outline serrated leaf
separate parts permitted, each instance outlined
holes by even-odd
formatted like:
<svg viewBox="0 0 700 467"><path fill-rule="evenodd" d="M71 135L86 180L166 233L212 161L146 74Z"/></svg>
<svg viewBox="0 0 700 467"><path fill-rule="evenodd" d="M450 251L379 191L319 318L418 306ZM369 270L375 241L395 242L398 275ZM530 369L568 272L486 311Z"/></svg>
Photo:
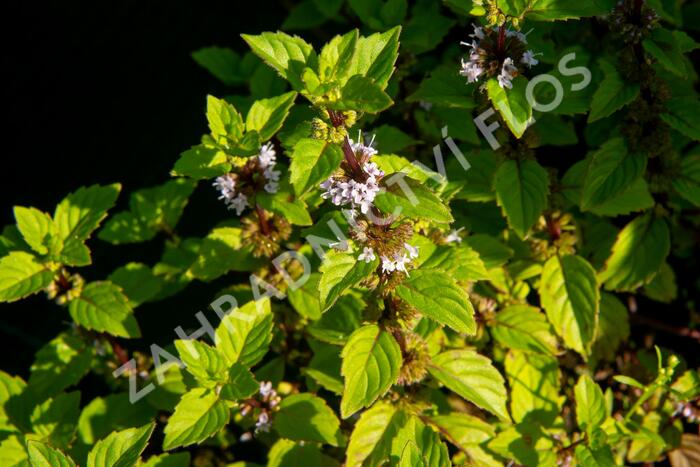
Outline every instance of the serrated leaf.
<svg viewBox="0 0 700 467"><path fill-rule="evenodd" d="M294 103L297 93L293 91L275 97L264 99L260 99L255 101L248 112L245 125L247 131L254 130L258 132L262 140L266 141L270 139L279 131L288 115L290 109Z"/></svg>
<svg viewBox="0 0 700 467"><path fill-rule="evenodd" d="M121 189L120 183L104 186L94 185L86 188L82 188L70 194L57 205L53 218L65 245L64 249L70 249L72 243L81 243L86 240L106 216L106 212L114 205Z"/></svg>
<svg viewBox="0 0 700 467"><path fill-rule="evenodd" d="M304 138L297 142L291 154L290 173L290 181L293 187L296 196L300 196L313 188L317 188L319 184L330 176L338 167L343 159L343 154L338 146L325 141L308 138Z"/></svg>
<svg viewBox="0 0 700 467"><path fill-rule="evenodd" d="M375 197L374 204L386 214L393 214L395 210L402 216L430 220L440 223L449 223L454 220L448 206L443 203L441 199L422 183L403 174L389 175L384 178L385 183L393 183Z"/></svg>
<svg viewBox="0 0 700 467"><path fill-rule="evenodd" d="M197 340L179 340L175 340L175 345L181 360L185 365L187 371L193 375L200 383L203 387L213 387L222 382L226 381L228 366L223 356L217 349Z"/></svg>
<svg viewBox="0 0 700 467"><path fill-rule="evenodd" d="M454 280L449 274L441 271L429 269L420 269L411 272L410 276L402 281L395 291L398 296L425 316L450 327L456 331L467 334L476 334L476 324L474 318L474 311L466 293Z"/></svg>
<svg viewBox="0 0 700 467"><path fill-rule="evenodd" d="M622 76L615 67L606 61L601 60L600 65L605 75L593 97L591 105L591 111L588 118L588 124L609 116L630 103L638 97L640 90L640 85L626 82Z"/></svg>
<svg viewBox="0 0 700 467"><path fill-rule="evenodd" d="M462 281L466 281L487 280L489 276L485 266L478 253L468 245L464 244L455 247L441 246L437 247L433 253L421 264L421 269L437 269L448 273L457 280Z"/></svg>
<svg viewBox="0 0 700 467"><path fill-rule="evenodd" d="M250 397L259 390L260 385L247 367L239 363L236 363L228 369L228 380L221 390L220 395L223 399L236 401Z"/></svg>
<svg viewBox="0 0 700 467"><path fill-rule="evenodd" d="M222 227L214 229L204 238L199 247L194 264L190 266L189 273L194 277L206 281L214 279L232 270L239 271L252 270L258 267L260 260L254 257L252 253L252 247L243 244L242 229L238 227Z"/></svg>
<svg viewBox="0 0 700 467"><path fill-rule="evenodd" d="M470 88L465 85L465 81L454 67L439 67L431 72L431 74L421 82L417 90L406 99L409 102L418 102L425 101L433 104L450 108L470 109L474 108L476 104Z"/></svg>
<svg viewBox="0 0 700 467"><path fill-rule="evenodd" d="M37 353L34 362L31 367L31 373L28 381L28 385L37 398L45 398L58 393L66 388L75 384L89 371L92 360L92 349L85 346L84 340L65 334L60 334L41 348Z"/></svg>
<svg viewBox="0 0 700 467"><path fill-rule="evenodd" d="M194 388L182 396L173 413L170 417L164 430L165 436L163 443L163 450L170 450L180 446L186 446L201 442L212 436L224 427L229 422L229 409L225 402L219 399L213 390L202 388Z"/></svg>
<svg viewBox="0 0 700 467"><path fill-rule="evenodd" d="M233 105L212 95L207 95L207 109L206 113L210 131L215 140L218 141L222 137L227 138L234 142L238 141L243 137L244 125L242 117Z"/></svg>
<svg viewBox="0 0 700 467"><path fill-rule="evenodd" d="M628 338L630 331L628 311L627 309L618 298L611 294L603 292L601 293L600 312L596 337L593 347L593 354L607 360L613 361L617 355L617 351L620 344Z"/></svg>
<svg viewBox="0 0 700 467"><path fill-rule="evenodd" d="M234 85L242 83L245 79L239 72L241 57L231 49L227 48L213 46L202 48L192 53L192 57L197 63L208 71L218 79L227 85Z"/></svg>
<svg viewBox="0 0 700 467"><path fill-rule="evenodd" d="M130 428L122 431L114 432L102 440L98 441L89 453L87 463L87 467L102 467L108 465L112 467L130 467L135 465L146 446L155 426L153 422L140 428Z"/></svg>
<svg viewBox="0 0 700 467"><path fill-rule="evenodd" d="M331 408L320 398L311 394L294 394L284 399L280 405L279 410L274 417L274 428L282 437L297 441L318 442L337 446L342 445L343 439L340 430L340 422ZM298 422L304 420L303 425Z"/></svg>
<svg viewBox="0 0 700 467"><path fill-rule="evenodd" d="M322 273L318 289L322 312L328 310L345 291L361 282L372 274L378 266L379 260L376 259L368 263L364 261L359 261L353 254L332 250L327 252L321 265L319 271Z"/></svg>
<svg viewBox="0 0 700 467"><path fill-rule="evenodd" d="M268 453L268 458L267 467L285 467L308 466L323 466L322 455L318 446L306 443L298 443L285 439L279 439L270 449Z"/></svg>
<svg viewBox="0 0 700 467"><path fill-rule="evenodd" d="M52 281L54 273L44 265L38 262L32 254L20 251L14 251L5 256L0 259L0 302L12 302L20 299L37 292L49 285Z"/></svg>
<svg viewBox="0 0 700 467"><path fill-rule="evenodd" d="M642 43L645 51L653 57L667 70L679 77L686 78L686 69L684 56L676 37L671 31L663 28L655 28L648 39L644 39Z"/></svg>
<svg viewBox="0 0 700 467"><path fill-rule="evenodd" d="M586 260L578 256L570 255L566 256L554 256L545 263L542 273L540 285L540 296L542 305L557 334L563 339L566 346L577 351L585 358L589 357L591 345L595 335L599 311L600 294L594 268Z"/></svg>
<svg viewBox="0 0 700 467"><path fill-rule="evenodd" d="M530 230L546 207L549 190L549 178L546 170L534 160L517 161L508 160L500 166L495 175L494 184L498 204L512 229L513 228L520 238L525 238Z"/></svg>
<svg viewBox="0 0 700 467"><path fill-rule="evenodd" d="M495 321L491 327L491 331L494 338L505 347L528 352L533 352L553 355L557 355L557 341L553 331L544 314L534 307L523 305L511 305L496 314Z"/></svg>
<svg viewBox="0 0 700 467"><path fill-rule="evenodd" d="M321 306L318 292L318 288L321 276L319 273L312 273L304 284L295 290L289 289L287 293L289 302L296 311L301 315L313 320L317 320L321 318L322 314Z"/></svg>
<svg viewBox="0 0 700 467"><path fill-rule="evenodd" d="M652 213L648 213L633 220L619 233L612 250L612 254L606 261L605 269L599 274L599 278L608 290L631 291L650 282L661 267L670 251L670 237L669 228L665 220L657 217Z"/></svg>
<svg viewBox="0 0 700 467"><path fill-rule="evenodd" d="M163 281L160 277L156 276L150 268L144 264L131 262L125 265L112 272L108 278L109 281L121 288L123 292L127 297L131 306L135 307L142 303L149 301L158 295L164 285Z"/></svg>
<svg viewBox="0 0 700 467"><path fill-rule="evenodd" d="M374 114L380 112L391 106L393 102L389 95L384 92L379 85L369 78L359 75L355 75L350 78L341 90L341 102L335 106L340 109L353 110Z"/></svg>
<svg viewBox="0 0 700 467"><path fill-rule="evenodd" d="M260 361L268 351L268 347L272 337L271 333L273 324L269 298L252 301L238 308L226 316L216 330L216 349L222 353L229 364L240 363L247 367L251 367Z"/></svg>
<svg viewBox="0 0 700 467"><path fill-rule="evenodd" d="M41 442L33 440L27 440L27 450L29 457L29 462L32 467L76 467L74 461L68 456L59 450Z"/></svg>
<svg viewBox="0 0 700 467"><path fill-rule="evenodd" d="M505 121L508 127L517 138L521 138L528 127L532 116L532 109L526 97L526 89L529 82L523 77L518 77L512 81L513 88L508 90L501 87L495 78L489 79L486 84L487 88L488 96L494 107L498 111Z"/></svg>
<svg viewBox="0 0 700 467"><path fill-rule="evenodd" d="M646 157L641 154L629 154L623 138L616 138L607 142L596 152L591 157L583 184L581 206L585 210L600 206L624 192L642 175L646 167Z"/></svg>
<svg viewBox="0 0 700 467"><path fill-rule="evenodd" d="M259 205L265 209L281 216L289 221L292 225L305 226L312 225L313 222L307 208L306 204L302 199L293 197L290 192L280 191L274 194L266 193L261 193L257 195L256 199Z"/></svg>
<svg viewBox="0 0 700 467"><path fill-rule="evenodd" d="M35 208L27 208L19 206L15 206L14 211L17 227L25 241L33 250L42 255L59 250L62 245L61 239L57 238L57 229L51 217L47 214Z"/></svg>
<svg viewBox="0 0 700 467"><path fill-rule="evenodd" d="M342 418L347 418L362 408L370 405L379 397L383 396L397 380L402 361L401 351L396 341L392 335L375 325L366 325L354 332L348 340L341 355L343 360L341 371L344 378L344 391L340 405Z"/></svg>
<svg viewBox="0 0 700 467"><path fill-rule="evenodd" d="M496 415L504 421L510 420L506 407L507 394L503 377L493 366L490 360L472 350L465 349L446 351L434 357L428 368L430 374L452 391L481 408L486 410Z"/></svg>
<svg viewBox="0 0 700 467"><path fill-rule="evenodd" d="M76 323L86 328L100 332L106 332L116 336L131 338L140 337L140 330L128 300L119 287L108 281L99 281L88 284L84 287L79 296L70 302L69 309L71 316Z"/></svg>
<svg viewBox="0 0 700 467"><path fill-rule="evenodd" d="M312 46L297 36L291 36L279 31L275 33L265 32L256 36L242 34L242 38L248 43L252 51L278 72L281 76L289 81L294 89L300 91L304 89L301 74L304 66L309 66L313 69L316 64L317 58Z"/></svg>
<svg viewBox="0 0 700 467"><path fill-rule="evenodd" d="M37 436L39 440L48 442L52 446L64 449L69 447L73 438L78 422L80 399L80 392L75 392L60 394L53 398L47 400L36 406L33 410L30 416L30 423L32 431Z"/></svg>
<svg viewBox="0 0 700 467"><path fill-rule="evenodd" d="M696 206L700 207L700 154L686 156L682 160L680 173L672 182L674 188L679 195Z"/></svg>
<svg viewBox="0 0 700 467"><path fill-rule="evenodd" d="M695 141L700 141L700 120L698 116L700 113L700 103L697 99L681 98L668 99L665 105L669 112L661 113L660 117L664 122L677 131Z"/></svg>
<svg viewBox="0 0 700 467"><path fill-rule="evenodd" d="M605 399L601 389L588 375L582 375L579 379L574 389L576 405L576 417L580 428L585 431L591 436L593 430L599 427L607 417L607 413Z"/></svg>
<svg viewBox="0 0 700 467"><path fill-rule="evenodd" d="M186 176L195 179L208 179L228 173L231 169L231 165L226 154L218 148L214 148L201 145L197 145L181 153L180 157L175 164L171 174L177 176Z"/></svg>
<svg viewBox="0 0 700 467"><path fill-rule="evenodd" d="M356 75L364 76L374 81L381 91L385 89L394 70L394 65L398 56L399 40L401 29L399 25L387 31L373 34L367 37L360 37L357 42L356 48L346 72L345 75L349 77Z"/></svg>
<svg viewBox="0 0 700 467"><path fill-rule="evenodd" d="M509 382L511 403L510 408L513 419L518 423L523 422L535 423L544 426L551 426L559 413L559 405L558 401L560 388L559 381L560 376L557 359L551 356L514 351L507 353L505 361L505 371Z"/></svg>

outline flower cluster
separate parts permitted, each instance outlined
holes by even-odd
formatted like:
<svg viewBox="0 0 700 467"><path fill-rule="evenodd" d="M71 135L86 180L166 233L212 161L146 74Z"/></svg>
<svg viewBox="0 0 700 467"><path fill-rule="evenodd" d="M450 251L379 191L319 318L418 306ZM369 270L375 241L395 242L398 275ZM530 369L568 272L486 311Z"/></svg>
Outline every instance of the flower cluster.
<svg viewBox="0 0 700 467"><path fill-rule="evenodd" d="M271 381L260 383L259 395L257 399L251 399L245 402L241 410L241 414L245 416L249 414L256 408L260 408L255 425L255 433L264 432L268 432L272 426L271 417L272 410L279 406L281 399L277 393L273 388Z"/></svg>
<svg viewBox="0 0 700 467"><path fill-rule="evenodd" d="M387 273L398 271L408 274L406 267L407 264L410 264L411 260L417 258L419 254L418 251L418 247L415 247L407 243L404 243L405 252L402 251L396 252L390 257L384 256L381 257L382 263L382 272Z"/></svg>
<svg viewBox="0 0 700 467"><path fill-rule="evenodd" d="M346 174L336 175L330 177L320 185L323 190L322 197L330 200L336 206L350 205L354 216L358 210L366 215L372 207L375 197L380 192L379 181L385 174L374 162L370 162L370 158L378 152L372 146L374 138L367 144L362 143L361 134L356 142L349 138L350 146L363 171L362 176L363 180L358 180Z"/></svg>
<svg viewBox="0 0 700 467"><path fill-rule="evenodd" d="M503 88L512 89L512 80L520 74L519 64L529 68L539 63L534 52L526 49L527 41L527 35L521 32L512 30L505 30L502 35L499 27L487 28L474 25L474 33L469 36L473 39L471 43L463 42L461 43L470 47L469 60L462 59L460 74L467 77L468 83L476 83L483 74L489 77L497 77L499 85ZM520 57L517 62L511 57ZM499 57L506 57L502 61Z"/></svg>
<svg viewBox="0 0 700 467"><path fill-rule="evenodd" d="M276 152L270 142L260 148L259 154L250 158L238 172L230 173L217 177L213 185L220 193L219 199L224 201L229 209L234 209L239 217L249 205L249 197L262 189L269 193L277 193L279 186L280 170L275 170L276 160Z"/></svg>

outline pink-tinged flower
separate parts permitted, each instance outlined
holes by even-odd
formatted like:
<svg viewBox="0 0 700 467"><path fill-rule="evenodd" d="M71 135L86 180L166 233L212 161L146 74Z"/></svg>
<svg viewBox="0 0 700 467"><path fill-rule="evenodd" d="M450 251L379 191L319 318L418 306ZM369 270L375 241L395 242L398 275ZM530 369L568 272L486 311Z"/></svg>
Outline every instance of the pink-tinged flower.
<svg viewBox="0 0 700 467"><path fill-rule="evenodd" d="M357 259L360 261L364 261L367 263L369 263L375 260L376 258L374 251L371 247L363 247L363 252L359 255Z"/></svg>

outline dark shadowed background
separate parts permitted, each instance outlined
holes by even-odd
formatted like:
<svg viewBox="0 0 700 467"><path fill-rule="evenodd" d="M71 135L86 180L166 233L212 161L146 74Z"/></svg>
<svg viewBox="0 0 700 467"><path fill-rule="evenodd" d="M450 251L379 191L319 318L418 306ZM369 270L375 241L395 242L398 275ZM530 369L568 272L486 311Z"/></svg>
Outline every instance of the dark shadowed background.
<svg viewBox="0 0 700 467"><path fill-rule="evenodd" d="M101 1L36 2L16 1L4 2L2 7L3 133L2 168L0 172L0 227L14 222L12 205L34 206L50 213L63 196L85 184L122 182L123 190L114 212L125 206L131 191L163 183L180 152L197 143L207 127L204 115L206 93L221 95L231 92L191 59L191 51L210 45L228 46L242 52L247 49L239 34L278 29L288 11L278 1L256 0L254 8L243 9L240 1L129 0ZM17 303L0 305L0 369L26 377L36 350L69 323L67 311L46 300L43 293ZM178 299L139 308L138 317L144 336L159 336L160 345L172 343L174 325L195 326L194 312L205 308L211 296L211 288L195 285ZM161 237L140 246L114 247L94 238L89 243L93 251L93 266L79 270L87 279L105 278L112 270L132 260L155 264L163 247ZM196 208L186 210L182 224L190 226L193 234L204 235L225 213L213 197L203 196L200 188L192 201Z"/></svg>

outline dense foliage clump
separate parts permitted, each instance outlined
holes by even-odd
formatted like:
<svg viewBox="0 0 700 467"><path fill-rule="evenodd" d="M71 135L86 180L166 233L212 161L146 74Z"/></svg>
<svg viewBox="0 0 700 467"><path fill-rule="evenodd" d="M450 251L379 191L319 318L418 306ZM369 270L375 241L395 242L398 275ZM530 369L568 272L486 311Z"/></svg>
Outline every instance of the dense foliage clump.
<svg viewBox="0 0 700 467"><path fill-rule="evenodd" d="M206 98L207 135L173 161L171 181L131 193L121 210L115 209L121 185L82 187L59 202L53 214L29 207L15 206L16 225L6 226L0 237L0 302L12 302L42 292L73 320L37 353L27 380L0 371L0 465L22 465L324 465L618 465L669 460L674 467L700 463L697 293L700 216L700 108L691 53L700 46L683 27L699 22L700 8L674 1L462 0L304 0L292 8L282 30L307 30L309 41L281 31L242 36L251 53L212 46L193 53L194 59L232 89L230 96ZM156 344L140 327L139 307L186 295L197 282L214 285L206 313L192 310L200 326L174 329L171 345ZM80 271L92 263L90 247L110 249L153 240L164 249L157 264L127 263L102 280L86 280ZM194 191L221 201L203 238L182 236L179 221ZM79 389L88 374L104 383L113 393L86 401Z"/></svg>

